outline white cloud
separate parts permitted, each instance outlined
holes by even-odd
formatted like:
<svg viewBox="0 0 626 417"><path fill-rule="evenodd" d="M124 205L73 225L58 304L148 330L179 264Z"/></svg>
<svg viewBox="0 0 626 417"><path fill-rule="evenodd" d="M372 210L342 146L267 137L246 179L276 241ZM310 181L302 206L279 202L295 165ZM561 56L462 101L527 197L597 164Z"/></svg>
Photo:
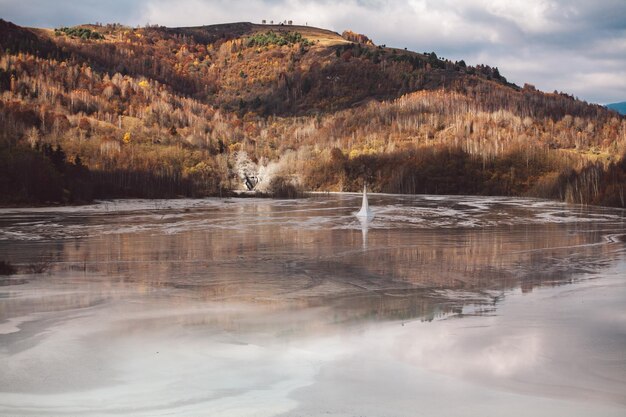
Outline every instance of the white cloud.
<svg viewBox="0 0 626 417"><path fill-rule="evenodd" d="M18 24L49 27L82 22L116 21L135 25L149 22L169 26L194 26L239 21L259 22L263 19L277 21L292 20L296 23L327 28L339 32L350 29L370 36L376 43L419 51L434 51L441 56L474 64L482 63L499 67L503 75L517 83L530 82L545 90L562 90L593 102L626 101L626 88L621 81L626 67L626 2L622 0L600 0L593 2L585 0L351 0L341 1L319 0L177 0L148 0L101 2L87 0L78 9L72 1L60 0L52 3L41 0L20 1L14 0L0 0L0 6L6 19L15 20Z"/></svg>

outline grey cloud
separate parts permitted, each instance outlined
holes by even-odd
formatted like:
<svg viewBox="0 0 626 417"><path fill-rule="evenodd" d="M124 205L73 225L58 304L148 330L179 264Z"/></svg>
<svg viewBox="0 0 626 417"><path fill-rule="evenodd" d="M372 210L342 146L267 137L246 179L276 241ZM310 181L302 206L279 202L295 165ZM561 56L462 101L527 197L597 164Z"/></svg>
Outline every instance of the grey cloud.
<svg viewBox="0 0 626 417"><path fill-rule="evenodd" d="M622 30L626 29L626 3L622 0L607 0L599 1L577 0L561 0L559 3L562 8L572 11L572 13L566 14L559 13L555 10L553 14L554 19L564 20L570 24L575 25L578 29L613 30Z"/></svg>
<svg viewBox="0 0 626 417"><path fill-rule="evenodd" d="M50 1L44 0L0 0L0 17L20 25L35 27L51 27L67 26L97 22L118 22L128 24L136 24L141 15L145 1L106 0L108 1L88 0L75 1L63 0Z"/></svg>
<svg viewBox="0 0 626 417"><path fill-rule="evenodd" d="M454 60L462 59L471 64L483 63L498 67L503 75L519 84L530 82L545 90L562 90L587 100L601 103L626 100L625 70L626 66L626 0L528 0L524 2L504 0L347 0L343 1L321 0L183 0L173 1L163 0L107 1L83 0L79 2L67 0L0 0L0 15L21 25L50 27L88 22L119 22L134 25L150 22L170 26L179 26L220 23L230 21L251 21L292 19L298 23L322 26L339 32L349 29L369 35L376 43L422 51L434 51L439 55Z"/></svg>

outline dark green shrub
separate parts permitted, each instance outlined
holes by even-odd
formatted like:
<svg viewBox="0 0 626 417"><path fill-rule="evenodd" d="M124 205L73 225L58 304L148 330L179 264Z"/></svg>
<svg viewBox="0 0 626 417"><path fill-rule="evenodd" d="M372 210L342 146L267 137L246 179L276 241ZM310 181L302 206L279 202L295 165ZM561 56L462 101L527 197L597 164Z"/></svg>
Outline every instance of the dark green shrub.
<svg viewBox="0 0 626 417"><path fill-rule="evenodd" d="M291 45L298 43L302 45L307 46L312 44L309 40L303 37L301 33L297 32L279 32L269 31L264 33L257 33L247 39L247 46L251 47L254 46L263 46L276 45L280 46Z"/></svg>
<svg viewBox="0 0 626 417"><path fill-rule="evenodd" d="M55 29L55 35L59 37L62 33L72 37L78 37L84 40L94 39L95 40L104 39L104 36L98 32L92 30L87 28L77 27L70 27L72 28L65 27Z"/></svg>

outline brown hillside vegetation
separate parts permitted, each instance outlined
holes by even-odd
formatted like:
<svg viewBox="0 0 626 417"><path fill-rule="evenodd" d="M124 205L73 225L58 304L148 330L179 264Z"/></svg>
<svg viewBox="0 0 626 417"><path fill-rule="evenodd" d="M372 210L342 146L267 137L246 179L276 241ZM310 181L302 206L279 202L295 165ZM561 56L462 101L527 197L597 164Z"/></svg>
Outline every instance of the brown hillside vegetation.
<svg viewBox="0 0 626 417"><path fill-rule="evenodd" d="M267 181L312 190L358 190L365 179L379 192L418 193L531 195L584 203L623 205L626 188L626 119L602 107L585 103L563 93L543 93L526 84L523 89L511 84L494 68L442 60L434 53L422 54L373 45L365 36L346 31L343 37L333 32L304 26L241 23L189 28L130 28L119 25L91 25L53 30L25 29L0 20L0 201L6 203L78 202L97 197L132 196L146 197L219 195L241 186L241 160L268 176Z"/></svg>

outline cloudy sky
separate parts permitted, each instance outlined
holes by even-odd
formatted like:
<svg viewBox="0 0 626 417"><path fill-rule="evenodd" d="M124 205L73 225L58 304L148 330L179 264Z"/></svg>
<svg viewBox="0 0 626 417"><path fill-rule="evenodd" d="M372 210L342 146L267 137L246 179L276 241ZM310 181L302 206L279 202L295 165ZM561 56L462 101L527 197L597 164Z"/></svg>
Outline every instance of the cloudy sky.
<svg viewBox="0 0 626 417"><path fill-rule="evenodd" d="M55 27L94 22L118 22L130 25L158 24L168 26L191 26L238 21L293 20L295 24L306 24L327 28L340 32L347 29L368 35L376 43L418 51L434 51L440 56L454 60L462 59L473 65L482 63L498 67L501 74L519 85L528 82L545 91L557 90L567 92L585 100L602 104L626 100L626 0L299 0L53 0L0 0L0 17L21 25L37 27Z"/></svg>

